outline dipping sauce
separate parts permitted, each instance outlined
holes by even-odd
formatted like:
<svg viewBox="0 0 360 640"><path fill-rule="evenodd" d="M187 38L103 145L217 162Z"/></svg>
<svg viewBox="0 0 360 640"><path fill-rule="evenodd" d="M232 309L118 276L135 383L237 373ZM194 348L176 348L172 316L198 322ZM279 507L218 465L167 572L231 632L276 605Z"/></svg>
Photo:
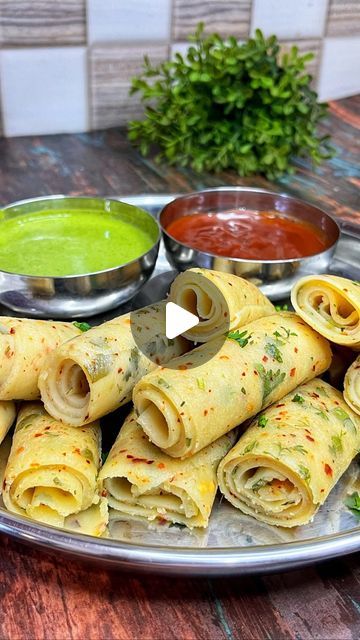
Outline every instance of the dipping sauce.
<svg viewBox="0 0 360 640"><path fill-rule="evenodd" d="M120 266L146 253L154 245L154 241L146 231L123 220L117 216L95 211L74 210L58 210L43 211L10 217L0 222L0 269L8 272L36 276L55 276L80 275Z"/></svg>
<svg viewBox="0 0 360 640"><path fill-rule="evenodd" d="M172 237L191 247L220 256L256 260L282 260L300 258L318 253L326 249L325 238L320 230L310 223L279 215L277 212L259 212L248 210L237 210L221 213L193 214L182 217L170 223L166 230Z"/></svg>

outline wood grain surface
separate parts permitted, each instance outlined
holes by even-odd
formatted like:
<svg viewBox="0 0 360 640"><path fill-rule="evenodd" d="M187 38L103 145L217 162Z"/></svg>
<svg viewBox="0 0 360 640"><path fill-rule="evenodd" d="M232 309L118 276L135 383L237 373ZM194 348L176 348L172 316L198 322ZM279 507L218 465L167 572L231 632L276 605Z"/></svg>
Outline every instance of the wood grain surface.
<svg viewBox="0 0 360 640"><path fill-rule="evenodd" d="M276 575L216 579L164 578L106 571L97 566L89 566L58 555L50 555L1 536L0 541L0 638L12 640L44 639L67 640L119 639L164 640L172 639L201 640L260 640L264 639L321 640L357 639L360 635L360 566L358 554L310 568ZM306 161L297 162L297 174L272 185L260 177L243 180L230 173L213 176L197 176L186 170L176 171L143 159L129 146L124 131L114 130L77 135L0 140L0 200L2 204L23 198L54 193L89 195L117 195L134 193L187 191L207 186L226 184L260 185L301 196L344 218L360 221L359 204L360 175L357 169L359 161L360 97L332 103L329 118L322 129L331 133L338 152L335 158L314 171Z"/></svg>

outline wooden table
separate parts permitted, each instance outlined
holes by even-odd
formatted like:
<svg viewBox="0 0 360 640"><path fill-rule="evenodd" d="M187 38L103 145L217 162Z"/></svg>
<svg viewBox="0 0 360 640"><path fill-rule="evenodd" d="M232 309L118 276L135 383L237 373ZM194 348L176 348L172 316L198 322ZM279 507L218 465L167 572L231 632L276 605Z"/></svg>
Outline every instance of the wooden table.
<svg viewBox="0 0 360 640"><path fill-rule="evenodd" d="M45 638L60 640L73 638L90 640L100 638L162 639L231 640L275 638L301 640L358 638L360 634L360 565L356 555L303 570L269 576L209 580L203 579L172 579L103 571L59 556L51 556L2 537L0 551L0 638L19 639ZM360 96L330 104L330 116L322 128L332 134L338 155L315 171L305 161L297 162L297 175L284 178L274 185L259 177L242 180L232 173L209 176L197 176L188 171L159 167L150 160L144 160L130 147L123 132L116 130L86 134L36 137L0 141L0 200L3 204L21 198L58 193L77 195L108 195L185 191L221 184L243 184L268 187L298 195L323 207L333 214L350 219L358 218L360 176L355 174L359 158Z"/></svg>

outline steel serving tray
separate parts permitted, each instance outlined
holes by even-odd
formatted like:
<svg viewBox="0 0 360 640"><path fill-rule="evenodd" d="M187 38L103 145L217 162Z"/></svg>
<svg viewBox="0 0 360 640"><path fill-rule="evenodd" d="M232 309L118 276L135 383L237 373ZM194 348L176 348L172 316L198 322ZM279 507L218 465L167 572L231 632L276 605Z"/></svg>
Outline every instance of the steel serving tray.
<svg viewBox="0 0 360 640"><path fill-rule="evenodd" d="M358 477L358 461L355 460L333 490L328 499L310 524L292 529L269 526L241 513L225 501L218 498L213 510L208 529L190 531L164 525L148 525L127 519L111 527L108 538L97 538L73 533L36 523L28 518L9 513L0 505L0 532L22 541L49 551L62 552L75 558L99 563L103 566L173 575L237 575L287 570L360 550L360 524L344 504L346 494L360 489L360 481ZM360 226L337 220L343 230L329 272L360 281ZM132 302L132 308L163 298L175 274L167 262L162 246L153 276ZM119 198L124 201L145 208L154 215L176 195L139 195ZM96 323L126 312L131 308L129 303L97 318ZM0 308L0 313L5 315L9 313L8 309Z"/></svg>

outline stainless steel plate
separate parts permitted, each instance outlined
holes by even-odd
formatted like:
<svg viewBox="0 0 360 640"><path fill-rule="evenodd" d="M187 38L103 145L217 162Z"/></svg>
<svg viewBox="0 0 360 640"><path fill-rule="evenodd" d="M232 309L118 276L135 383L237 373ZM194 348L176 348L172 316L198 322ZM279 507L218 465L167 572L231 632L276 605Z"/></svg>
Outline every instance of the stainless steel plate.
<svg viewBox="0 0 360 640"><path fill-rule="evenodd" d="M242 514L223 500L218 499L213 511L208 529L204 531L190 531L159 525L148 526L134 521L127 520L110 529L110 537L101 539L70 533L35 523L26 518L8 513L0 505L0 531L29 544L55 551L61 551L74 557L124 569L182 575L227 575L271 572L303 566L322 560L360 550L360 528L356 519L343 504L346 494L360 489L358 478L358 462L354 461L332 492L327 501L309 525L290 529L271 527ZM349 223L341 223L342 235L329 271L360 281L360 228ZM133 307L162 299L174 277L161 247L157 266L153 276L133 302ZM165 195L124 196L120 199L145 208L154 215L175 196ZM97 318L98 322L127 311L129 304ZM8 310L0 308L1 314L7 314Z"/></svg>

